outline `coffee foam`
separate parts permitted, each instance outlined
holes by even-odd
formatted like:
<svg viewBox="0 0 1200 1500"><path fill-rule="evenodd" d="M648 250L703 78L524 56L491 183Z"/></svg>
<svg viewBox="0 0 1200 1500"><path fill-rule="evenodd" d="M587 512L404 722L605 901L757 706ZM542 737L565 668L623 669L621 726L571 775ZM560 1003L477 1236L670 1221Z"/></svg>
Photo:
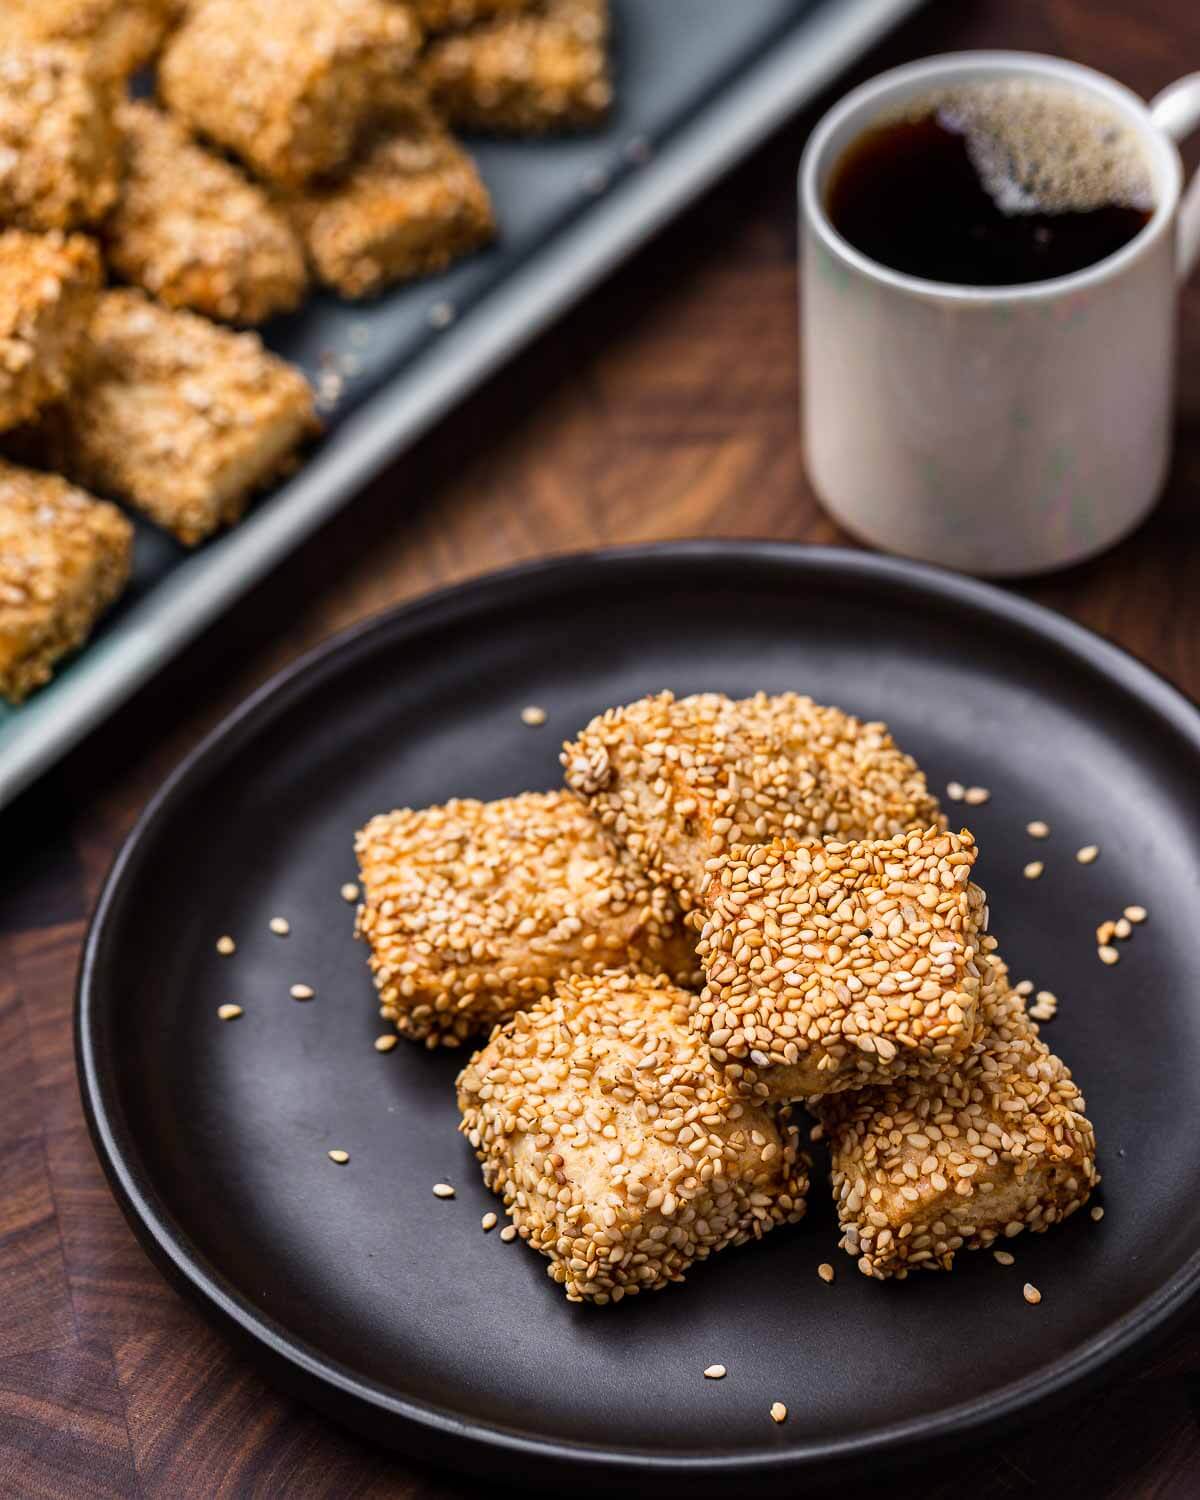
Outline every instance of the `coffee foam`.
<svg viewBox="0 0 1200 1500"><path fill-rule="evenodd" d="M1003 214L1086 212L1109 204L1149 212L1154 208L1152 173L1137 133L1115 110L1086 93L1064 86L1022 79L989 80L941 90L914 101L902 111L910 119L935 114L942 127L965 136L968 153L984 187Z"/></svg>

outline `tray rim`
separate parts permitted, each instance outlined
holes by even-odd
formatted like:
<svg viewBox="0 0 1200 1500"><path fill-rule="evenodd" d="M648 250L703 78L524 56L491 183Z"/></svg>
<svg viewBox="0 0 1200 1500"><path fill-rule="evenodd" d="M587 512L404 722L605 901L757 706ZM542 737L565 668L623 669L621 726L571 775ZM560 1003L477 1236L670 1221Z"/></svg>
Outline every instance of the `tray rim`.
<svg viewBox="0 0 1200 1500"><path fill-rule="evenodd" d="M90 731L442 417L525 347L884 34L928 0L835 0L799 17L786 39L754 63L660 147L650 165L629 174L550 240L347 418L295 476L258 504L237 528L185 558L101 640L85 647L83 657L0 724L0 809Z"/></svg>
<svg viewBox="0 0 1200 1500"><path fill-rule="evenodd" d="M694 539L571 552L472 577L382 612L337 633L279 671L234 709L186 755L146 805L112 861L86 933L76 987L75 1044L79 1088L92 1142L118 1203L153 1262L234 1341L267 1363L274 1382L361 1433L380 1439L379 1422L390 1423L385 1444L466 1472L494 1474L487 1464L502 1456L539 1466L521 1477L538 1482L569 1472L583 1481L750 1479L768 1481L823 1476L957 1442L1077 1393L1164 1330L1200 1287L1200 1247L1158 1290L1074 1351L988 1395L861 1435L734 1454L666 1453L544 1439L510 1427L467 1419L401 1396L324 1356L252 1305L191 1247L185 1231L143 1191L138 1156L97 1051L100 974L106 930L143 849L177 800L233 736L247 734L313 674L342 668L387 635L405 636L546 587L586 570L646 565L767 564L796 576L852 577L978 611L1063 650L1134 697L1165 721L1200 757L1200 706L1136 655L1055 611L986 582L915 561L843 548L761 540Z"/></svg>

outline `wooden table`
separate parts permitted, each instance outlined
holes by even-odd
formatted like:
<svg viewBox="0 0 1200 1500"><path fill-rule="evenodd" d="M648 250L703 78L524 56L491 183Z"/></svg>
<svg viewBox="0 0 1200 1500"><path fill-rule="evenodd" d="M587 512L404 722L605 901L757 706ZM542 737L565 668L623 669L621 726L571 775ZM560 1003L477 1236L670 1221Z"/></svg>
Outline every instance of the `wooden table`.
<svg viewBox="0 0 1200 1500"><path fill-rule="evenodd" d="M165 773L226 711L285 662L337 629L436 586L549 552L696 534L844 541L808 489L797 434L793 169L817 109L795 122L379 481L0 820L0 1366L0 1494L27 1497L449 1496L467 1492L363 1444L270 1390L151 1269L110 1197L91 1149L77 1098L71 1043L72 986L84 924L118 842ZM1075 1500L1200 1495L1200 1310L1151 1356L1051 1422L904 1475L901 1494ZM1184 297L1177 456L1165 499L1153 519L1110 556L1023 590L1120 642L1200 698L1200 279ZM1200 61L1200 6L1170 0L940 0L864 61L856 77L922 54L964 47L1013 46L1054 52L1100 67L1149 95ZM839 1494L889 1493L886 1480Z"/></svg>

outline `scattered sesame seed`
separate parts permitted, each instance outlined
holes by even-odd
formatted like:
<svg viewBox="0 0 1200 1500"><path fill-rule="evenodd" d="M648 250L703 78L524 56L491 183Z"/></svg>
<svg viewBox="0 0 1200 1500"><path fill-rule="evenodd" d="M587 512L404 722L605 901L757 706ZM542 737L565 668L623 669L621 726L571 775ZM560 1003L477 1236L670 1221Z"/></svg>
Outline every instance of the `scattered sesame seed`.
<svg viewBox="0 0 1200 1500"><path fill-rule="evenodd" d="M495 1227L497 1220L497 1216L495 1212L490 1211L483 1215L481 1221L481 1227L484 1232L488 1232Z"/></svg>
<svg viewBox="0 0 1200 1500"><path fill-rule="evenodd" d="M966 790L962 783L956 781L952 781L947 784L946 791L948 797L954 801L961 801L964 799Z"/></svg>
<svg viewBox="0 0 1200 1500"><path fill-rule="evenodd" d="M330 1160L337 1164L346 1164L350 1161L349 1153L341 1149L330 1149L327 1154Z"/></svg>
<svg viewBox="0 0 1200 1500"><path fill-rule="evenodd" d="M1093 1221L1098 1222L1103 1219L1105 1210L1102 1206L1096 1205L1091 1208L1090 1212L1090 1216Z"/></svg>
<svg viewBox="0 0 1200 1500"><path fill-rule="evenodd" d="M1123 912L1124 917L1134 924L1140 924L1146 921L1148 914L1145 907L1138 905L1130 905L1125 908Z"/></svg>
<svg viewBox="0 0 1200 1500"><path fill-rule="evenodd" d="M1006 1267L1015 1264L1015 1258L1012 1253L1004 1250L994 1250L993 1256L997 1263Z"/></svg>
<svg viewBox="0 0 1200 1500"><path fill-rule="evenodd" d="M394 1033L377 1036L373 1044L374 1048L377 1052L386 1053L394 1049L398 1042L398 1037Z"/></svg>
<svg viewBox="0 0 1200 1500"><path fill-rule="evenodd" d="M772 1404L770 1411L771 1418L775 1423L781 1424L787 1420L787 1408L784 1403L777 1401Z"/></svg>
<svg viewBox="0 0 1200 1500"><path fill-rule="evenodd" d="M1044 839L1048 837L1050 833L1050 828L1048 824L1041 820L1035 820L1026 825L1026 830L1027 834L1032 837L1038 839Z"/></svg>
<svg viewBox="0 0 1200 1500"><path fill-rule="evenodd" d="M536 705L528 705L521 710L521 719L524 724L531 727L538 727L546 723L547 717L545 709Z"/></svg>
<svg viewBox="0 0 1200 1500"><path fill-rule="evenodd" d="M276 916L271 919L268 925L272 933L278 936L287 936L290 932L290 923L283 917Z"/></svg>
<svg viewBox="0 0 1200 1500"><path fill-rule="evenodd" d="M1036 1305L1040 1303L1042 1299L1042 1295L1039 1289L1031 1283L1026 1283L1023 1288L1023 1294L1025 1301L1031 1305Z"/></svg>
<svg viewBox="0 0 1200 1500"><path fill-rule="evenodd" d="M1113 935L1120 940L1126 940L1132 935L1132 925L1128 919L1122 917L1113 924Z"/></svg>
<svg viewBox="0 0 1200 1500"><path fill-rule="evenodd" d="M218 938L216 945L216 951L223 956L229 956L235 952L236 946L234 939L230 936L226 935Z"/></svg>
<svg viewBox="0 0 1200 1500"><path fill-rule="evenodd" d="M1033 981L1024 978L1013 987L1016 994L1026 997L1034 992L1035 987Z"/></svg>
<svg viewBox="0 0 1200 1500"><path fill-rule="evenodd" d="M1057 1008L1058 1004L1058 997L1052 992L1048 990L1038 990L1036 996L1036 1000L1039 1005L1049 1006Z"/></svg>
<svg viewBox="0 0 1200 1500"><path fill-rule="evenodd" d="M705 1368L703 1374L706 1379L718 1380L724 1378L727 1373L726 1367L722 1364L718 1363L714 1363Z"/></svg>
<svg viewBox="0 0 1200 1500"><path fill-rule="evenodd" d="M1106 920L1099 925L1096 930L1096 940L1098 945L1104 945L1110 942L1115 932L1115 923L1110 920Z"/></svg>
<svg viewBox="0 0 1200 1500"><path fill-rule="evenodd" d="M305 1001L311 999L315 996L315 991L311 986L301 983L296 983L291 986L289 992L292 998L298 1001Z"/></svg>
<svg viewBox="0 0 1200 1500"><path fill-rule="evenodd" d="M825 1283L833 1283L835 1276L834 1267L829 1263L822 1263L817 1267L819 1276Z"/></svg>
<svg viewBox="0 0 1200 1500"><path fill-rule="evenodd" d="M443 1199L450 1199L455 1197L455 1190L451 1185L444 1183L436 1183L432 1189L434 1196Z"/></svg>
<svg viewBox="0 0 1200 1500"><path fill-rule="evenodd" d="M517 1236L517 1230L515 1225L510 1224L501 1229L499 1237L504 1243L509 1243Z"/></svg>
<svg viewBox="0 0 1200 1500"><path fill-rule="evenodd" d="M1110 966L1116 964L1119 960L1120 956L1118 950L1110 945L1104 944L1097 947L1097 955L1102 963Z"/></svg>
<svg viewBox="0 0 1200 1500"><path fill-rule="evenodd" d="M360 892L358 885L352 882L346 882L341 886L340 893L343 900L349 903L357 902Z"/></svg>
<svg viewBox="0 0 1200 1500"><path fill-rule="evenodd" d="M1095 861L1099 854L1099 846L1095 845L1086 845L1079 849L1076 854L1076 860L1081 864L1087 865Z"/></svg>
<svg viewBox="0 0 1200 1500"><path fill-rule="evenodd" d="M223 1004L217 1008L217 1013L220 1020L225 1021L236 1019L243 1015L243 1008L236 1004Z"/></svg>
<svg viewBox="0 0 1200 1500"><path fill-rule="evenodd" d="M453 304L447 301L440 301L433 304L428 311L428 321L433 327L441 329L449 326L454 320L456 316L456 310Z"/></svg>
<svg viewBox="0 0 1200 1500"><path fill-rule="evenodd" d="M966 789L963 799L968 805L976 806L985 804L990 800L991 794L989 789L979 786L973 786Z"/></svg>
<svg viewBox="0 0 1200 1500"><path fill-rule="evenodd" d="M1024 866L1023 873L1026 879L1034 880L1040 878L1044 871L1044 865L1042 861L1031 861Z"/></svg>

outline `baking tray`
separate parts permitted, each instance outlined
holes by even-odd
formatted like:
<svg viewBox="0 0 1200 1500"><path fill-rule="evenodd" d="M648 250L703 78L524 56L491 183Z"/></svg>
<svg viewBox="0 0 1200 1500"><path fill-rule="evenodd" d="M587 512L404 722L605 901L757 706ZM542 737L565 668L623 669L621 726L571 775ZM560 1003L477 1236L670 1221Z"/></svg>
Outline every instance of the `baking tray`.
<svg viewBox="0 0 1200 1500"><path fill-rule="evenodd" d="M318 295L301 312L266 329L266 342L317 379L324 370L342 376L342 390L325 411L328 432L297 474L262 501L237 528L190 555L148 524L138 528L133 581L123 600L82 652L24 706L0 709L0 806L73 745L430 426L744 155L921 0L632 0L613 0L617 105L604 131L552 142L470 142L496 204L501 229L497 245L447 272L363 305Z"/></svg>

